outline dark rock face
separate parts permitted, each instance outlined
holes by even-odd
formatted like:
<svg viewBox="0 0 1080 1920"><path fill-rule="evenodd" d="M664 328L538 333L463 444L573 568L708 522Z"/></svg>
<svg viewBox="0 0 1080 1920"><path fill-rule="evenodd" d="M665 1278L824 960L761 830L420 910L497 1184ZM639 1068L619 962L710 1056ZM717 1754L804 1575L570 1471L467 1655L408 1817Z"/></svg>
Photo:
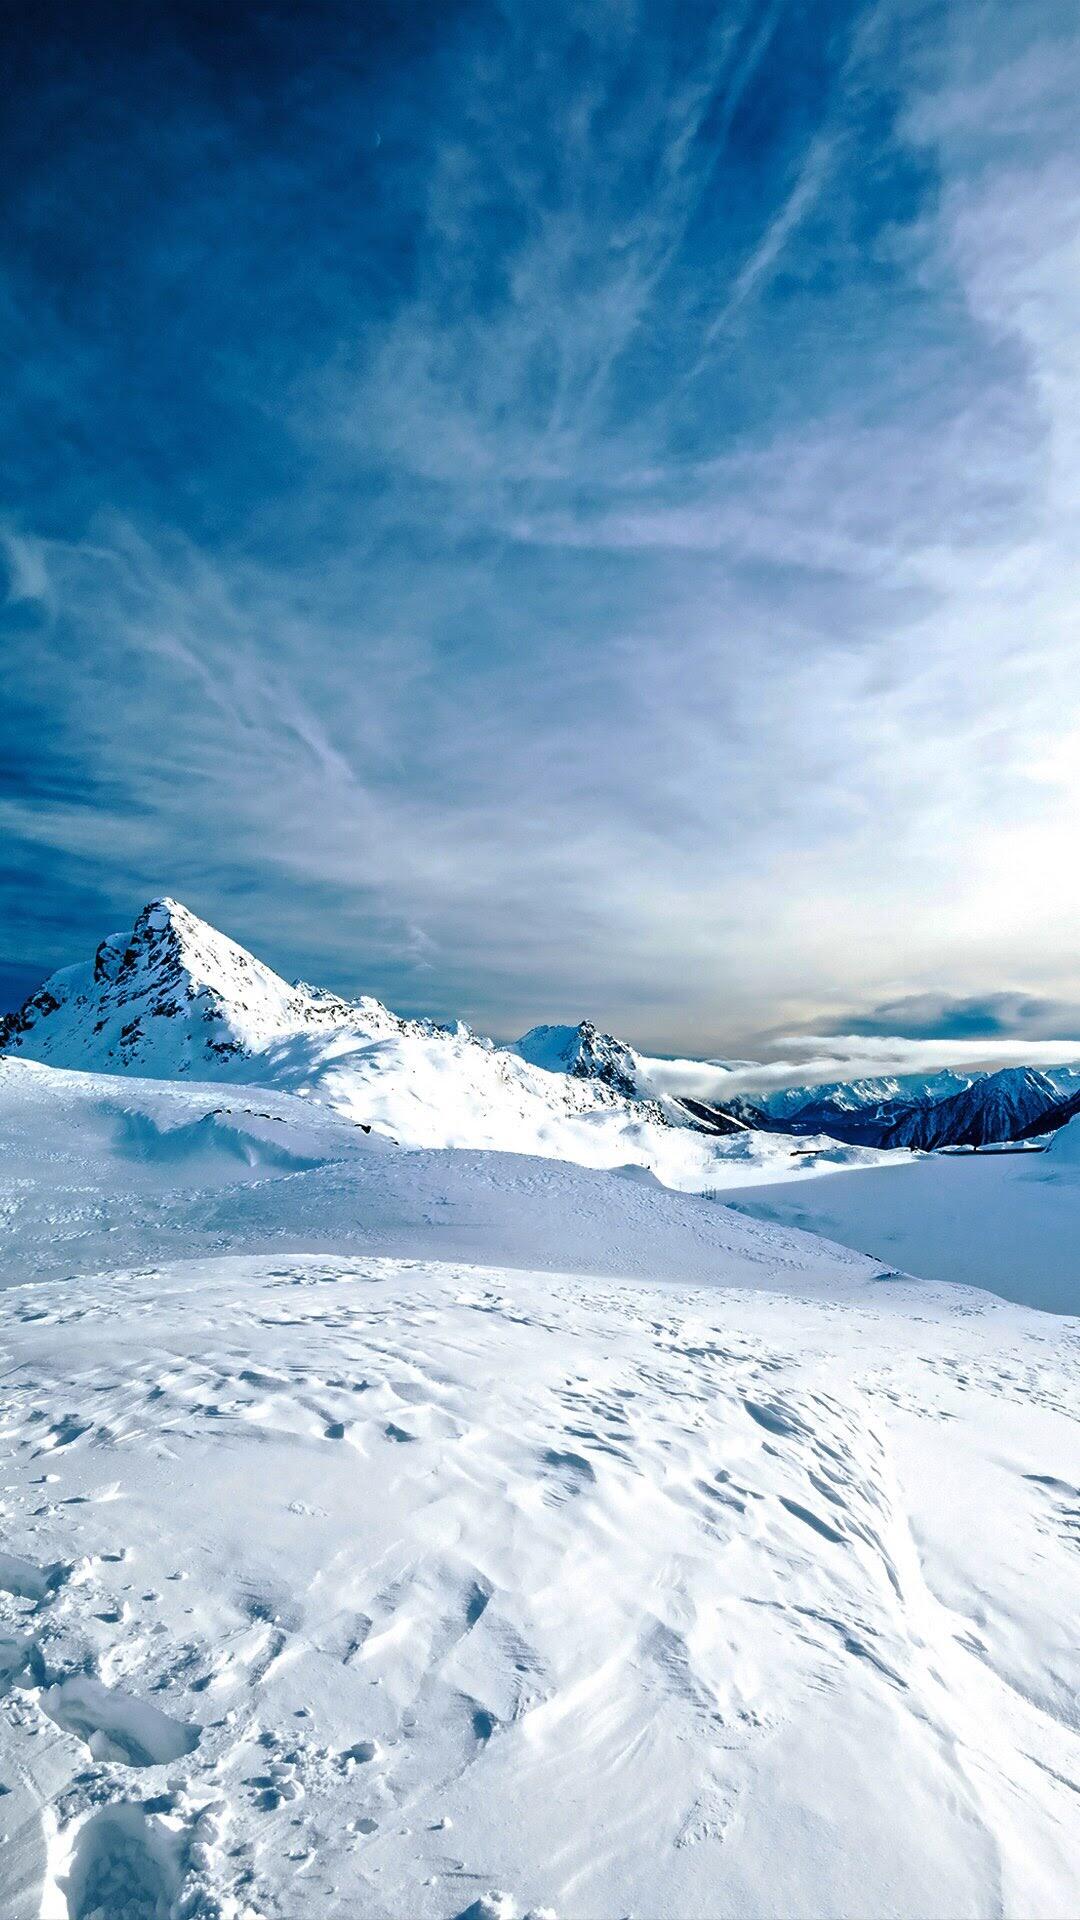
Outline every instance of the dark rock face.
<svg viewBox="0 0 1080 1920"><path fill-rule="evenodd" d="M1055 1132L1074 1118L1080 1113L1080 1091L1069 1098L1062 1100L1031 1120L1014 1135L1013 1139L1022 1140L1040 1137Z"/></svg>
<svg viewBox="0 0 1080 1920"><path fill-rule="evenodd" d="M46 986L39 989L24 1002L21 1008L0 1018L0 1052L17 1045L21 1036L29 1032L40 1018L58 1010L60 1003Z"/></svg>
<svg viewBox="0 0 1080 1920"><path fill-rule="evenodd" d="M711 1134L724 1136L750 1130L750 1123L721 1108L697 1100L683 1094L679 1101L697 1125Z"/></svg>
<svg viewBox="0 0 1080 1920"><path fill-rule="evenodd" d="M575 1077L596 1079L627 1098L635 1098L638 1092L632 1054L627 1047L612 1036L598 1030L591 1022L582 1021L577 1030L580 1037L578 1054L568 1069Z"/></svg>

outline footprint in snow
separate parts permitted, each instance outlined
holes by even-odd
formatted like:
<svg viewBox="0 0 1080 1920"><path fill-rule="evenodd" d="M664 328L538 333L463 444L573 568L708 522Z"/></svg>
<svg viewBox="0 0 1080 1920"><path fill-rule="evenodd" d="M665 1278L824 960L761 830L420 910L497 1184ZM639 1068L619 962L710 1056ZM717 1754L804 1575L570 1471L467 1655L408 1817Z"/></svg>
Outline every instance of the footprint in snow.
<svg viewBox="0 0 1080 1920"><path fill-rule="evenodd" d="M153 1920L171 1920L182 1877L182 1844L178 1837L134 1804L116 1803L96 1812L71 1835L66 1833L57 1844L68 1857L53 1861L50 1876L53 1889L63 1904L51 1904L48 1910L62 1920Z"/></svg>
<svg viewBox="0 0 1080 1920"><path fill-rule="evenodd" d="M16 1598L28 1600L39 1606L44 1604L70 1577L71 1567L58 1562L41 1567L16 1555L0 1550L0 1590Z"/></svg>
<svg viewBox="0 0 1080 1920"><path fill-rule="evenodd" d="M90 1676L77 1675L44 1689L40 1697L41 1708L58 1727L84 1741L94 1759L142 1768L169 1763L192 1753L201 1738L202 1727L181 1723L147 1703L111 1690Z"/></svg>

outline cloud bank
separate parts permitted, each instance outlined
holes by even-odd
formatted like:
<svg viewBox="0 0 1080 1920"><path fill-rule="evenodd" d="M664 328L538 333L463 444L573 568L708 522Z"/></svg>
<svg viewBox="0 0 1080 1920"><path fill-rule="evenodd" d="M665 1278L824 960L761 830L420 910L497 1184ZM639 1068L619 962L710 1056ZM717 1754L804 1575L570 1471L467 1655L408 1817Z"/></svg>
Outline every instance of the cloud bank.
<svg viewBox="0 0 1080 1920"><path fill-rule="evenodd" d="M755 1095L856 1080L931 1075L945 1069L992 1072L1013 1066L1056 1067L1080 1064L1080 1039L1051 1041L991 1040L966 1045L954 1041L882 1036L872 1039L862 1035L792 1036L778 1043L778 1057L763 1063L744 1062L727 1066L705 1061L648 1059L648 1080L654 1091L686 1095L721 1104L736 1094Z"/></svg>

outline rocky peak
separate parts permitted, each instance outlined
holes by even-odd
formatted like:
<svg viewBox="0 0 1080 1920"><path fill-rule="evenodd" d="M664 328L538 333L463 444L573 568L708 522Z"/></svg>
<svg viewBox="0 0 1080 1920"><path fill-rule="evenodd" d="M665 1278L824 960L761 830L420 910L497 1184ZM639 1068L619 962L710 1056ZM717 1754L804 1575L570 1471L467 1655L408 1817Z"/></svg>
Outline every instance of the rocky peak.
<svg viewBox="0 0 1080 1920"><path fill-rule="evenodd" d="M591 1021L582 1020L575 1025L558 1026L544 1025L532 1029L518 1041L515 1051L532 1064L580 1078L597 1080L627 1098L636 1098L639 1093L636 1056L626 1044L597 1028Z"/></svg>

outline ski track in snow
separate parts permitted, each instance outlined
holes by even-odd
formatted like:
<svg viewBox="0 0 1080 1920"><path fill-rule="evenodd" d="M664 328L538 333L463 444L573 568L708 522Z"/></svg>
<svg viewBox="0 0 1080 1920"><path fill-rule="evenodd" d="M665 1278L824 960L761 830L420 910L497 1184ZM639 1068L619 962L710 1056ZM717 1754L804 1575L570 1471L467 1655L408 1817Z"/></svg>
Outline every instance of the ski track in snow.
<svg viewBox="0 0 1080 1920"><path fill-rule="evenodd" d="M1068 1415L1076 1400L1076 1327L969 1297L958 1312L908 1286L863 1299L648 1286L388 1260L230 1259L13 1288L1 1297L6 1461L0 1569L4 1859L12 1920L172 1920L173 1915L464 1915L501 1887L506 1914L548 1907L561 1916L873 1912L1066 1914L1075 1911L1076 1730L1072 1625L1080 1475Z"/></svg>

